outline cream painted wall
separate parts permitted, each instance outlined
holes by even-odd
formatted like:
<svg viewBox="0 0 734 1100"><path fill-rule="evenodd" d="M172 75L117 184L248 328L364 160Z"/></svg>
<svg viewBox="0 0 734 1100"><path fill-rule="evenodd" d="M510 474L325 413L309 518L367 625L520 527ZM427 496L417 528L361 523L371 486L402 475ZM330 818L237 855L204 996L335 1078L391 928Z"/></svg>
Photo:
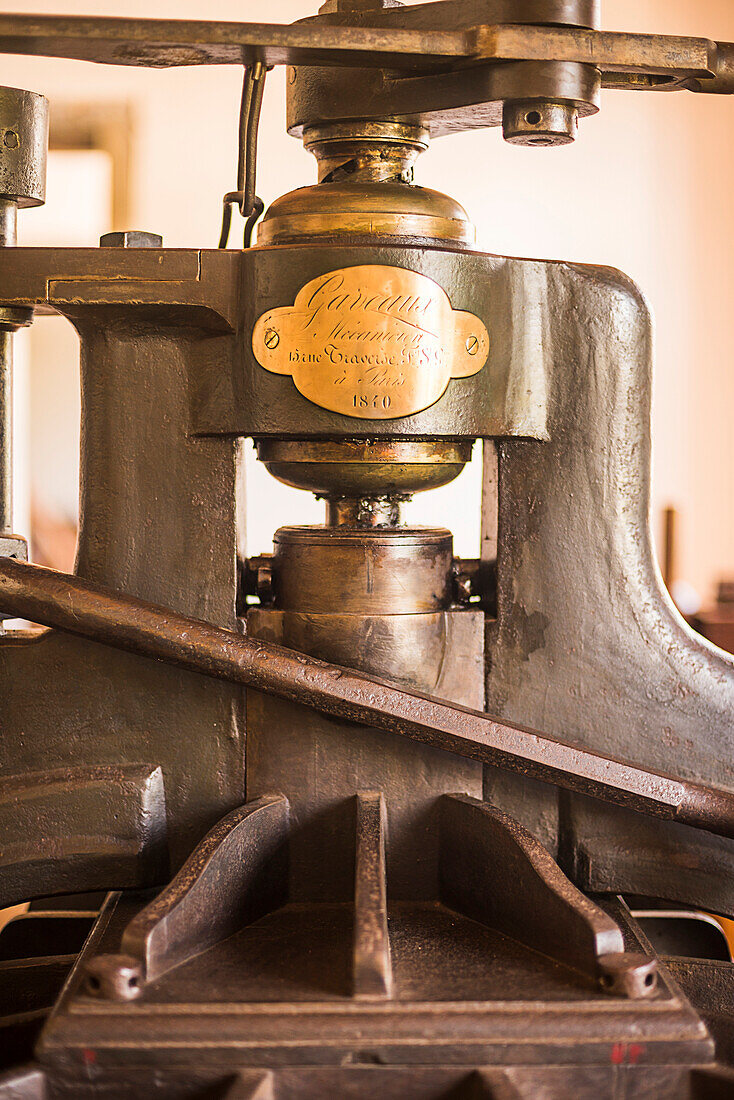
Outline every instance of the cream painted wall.
<svg viewBox="0 0 734 1100"><path fill-rule="evenodd" d="M680 573L707 596L719 574L734 572L734 372L729 364L731 317L734 312L734 262L726 243L734 237L734 159L727 149L734 130L734 102L723 97L605 93L600 116L585 122L576 146L554 150L527 150L507 147L496 130L442 138L420 159L417 181L452 194L464 204L477 225L480 247L495 252L608 264L622 268L643 286L656 318L657 365L654 420L655 457L654 516L669 502L682 510ZM135 116L132 216L135 226L160 232L171 247L216 244L222 193L233 185L240 72L230 68L138 71L39 59L5 58L2 82L32 88L56 99L129 100ZM292 21L314 10L303 0L277 0L266 9L250 0L212 0L206 5L187 0L45 0L10 0L6 7L18 11ZM734 4L729 0L602 0L604 25L609 28L701 35L734 41ZM258 187L265 201L315 178L311 159L284 131L283 70L269 75L261 128ZM474 462L459 487L429 495L417 508L424 519L453 524L460 553L477 552L478 463ZM302 494L278 493L260 470L250 498L250 550L262 550L279 521L319 520L320 510ZM85 196L67 198L70 225Z"/></svg>

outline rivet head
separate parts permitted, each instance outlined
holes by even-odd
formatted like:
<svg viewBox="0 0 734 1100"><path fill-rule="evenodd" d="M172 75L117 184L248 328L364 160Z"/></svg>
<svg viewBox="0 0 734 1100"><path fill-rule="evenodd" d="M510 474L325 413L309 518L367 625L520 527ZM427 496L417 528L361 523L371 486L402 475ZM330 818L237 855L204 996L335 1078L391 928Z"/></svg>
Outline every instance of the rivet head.
<svg viewBox="0 0 734 1100"><path fill-rule="evenodd" d="M476 355L479 349L479 340L476 336L472 336L468 337L465 344L466 350L469 355Z"/></svg>
<svg viewBox="0 0 734 1100"><path fill-rule="evenodd" d="M278 346L280 338L278 332L274 329L270 329L265 332L264 339L264 343L267 348L271 350Z"/></svg>

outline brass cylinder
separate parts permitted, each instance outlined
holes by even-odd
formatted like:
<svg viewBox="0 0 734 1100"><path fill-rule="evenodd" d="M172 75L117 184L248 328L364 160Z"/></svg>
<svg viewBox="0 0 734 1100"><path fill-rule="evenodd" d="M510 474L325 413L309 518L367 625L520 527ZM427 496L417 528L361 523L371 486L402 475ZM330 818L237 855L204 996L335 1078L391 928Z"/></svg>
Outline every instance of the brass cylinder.
<svg viewBox="0 0 734 1100"><path fill-rule="evenodd" d="M44 96L30 91L0 86L0 196L11 200L20 207L41 206L45 200L46 168L48 137L48 102Z"/></svg>
<svg viewBox="0 0 734 1100"><path fill-rule="evenodd" d="M404 615L443 611L450 606L453 557L452 535L447 529L369 529L314 527L283 527L274 536L273 579L276 609L311 614L329 613L375 615Z"/></svg>

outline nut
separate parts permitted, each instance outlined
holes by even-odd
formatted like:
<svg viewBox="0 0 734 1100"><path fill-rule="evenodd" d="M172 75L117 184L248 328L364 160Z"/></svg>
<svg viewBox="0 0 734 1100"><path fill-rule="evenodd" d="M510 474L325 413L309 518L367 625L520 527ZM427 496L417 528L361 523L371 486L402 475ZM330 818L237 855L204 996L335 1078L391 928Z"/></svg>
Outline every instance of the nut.
<svg viewBox="0 0 734 1100"><path fill-rule="evenodd" d="M100 247L141 248L161 248L163 244L163 237L157 234L138 230L126 230L128 231L106 233L100 237Z"/></svg>
<svg viewBox="0 0 734 1100"><path fill-rule="evenodd" d="M83 989L84 994L97 998L119 1002L129 1001L138 997L143 989L143 976L141 963L133 957L125 955L98 955L87 963Z"/></svg>
<svg viewBox="0 0 734 1100"><path fill-rule="evenodd" d="M641 954L625 952L617 954L604 955L599 958L601 988L607 993L632 999L641 999L649 997L655 993L658 981L657 960Z"/></svg>

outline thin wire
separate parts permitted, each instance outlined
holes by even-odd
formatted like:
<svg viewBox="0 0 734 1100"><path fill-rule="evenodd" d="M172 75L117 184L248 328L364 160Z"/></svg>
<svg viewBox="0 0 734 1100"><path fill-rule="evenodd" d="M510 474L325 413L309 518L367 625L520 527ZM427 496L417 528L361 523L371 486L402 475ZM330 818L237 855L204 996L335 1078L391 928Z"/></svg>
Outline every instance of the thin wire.
<svg viewBox="0 0 734 1100"><path fill-rule="evenodd" d="M244 230L244 248L249 247L253 228L265 206L256 194L256 174L258 130L267 68L258 61L245 68L239 118L239 146L237 176L237 190L224 195L222 224L218 248L226 248L230 234L233 205L237 205L241 214L246 220Z"/></svg>

